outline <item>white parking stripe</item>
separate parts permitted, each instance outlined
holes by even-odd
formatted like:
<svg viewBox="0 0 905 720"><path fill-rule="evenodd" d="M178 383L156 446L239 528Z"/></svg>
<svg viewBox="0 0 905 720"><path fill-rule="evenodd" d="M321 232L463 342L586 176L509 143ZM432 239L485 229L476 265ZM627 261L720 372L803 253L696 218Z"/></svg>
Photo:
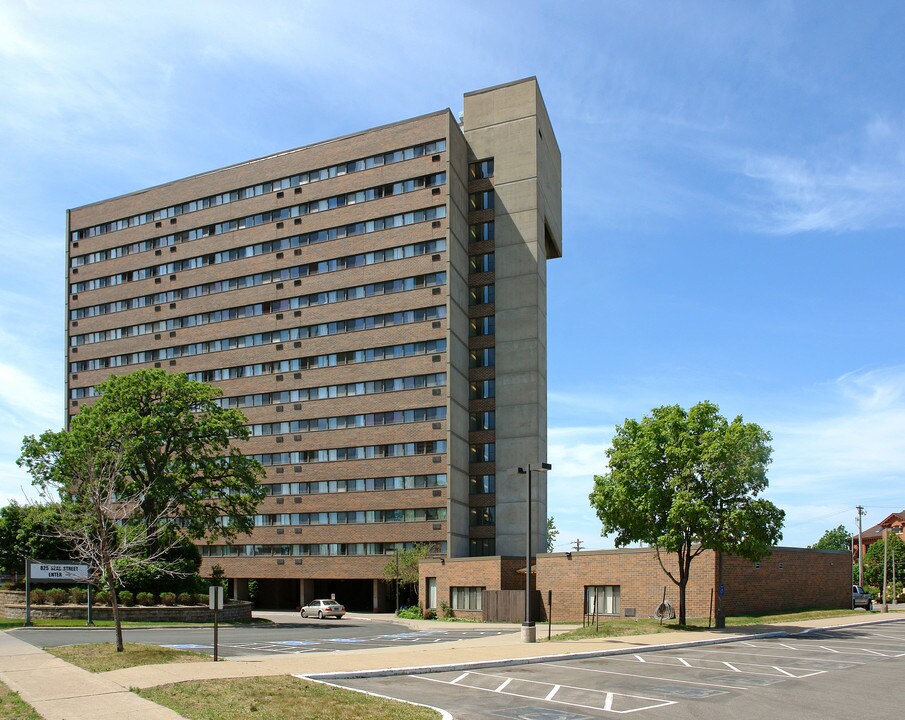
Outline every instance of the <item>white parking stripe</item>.
<svg viewBox="0 0 905 720"><path fill-rule="evenodd" d="M554 698L547 700L554 704L591 710L600 710L620 714L624 714L677 704L676 701L622 693L617 693L567 685L555 685L557 691L564 688L592 695L604 695L603 705L591 705L575 702L569 702ZM638 707L631 707L621 710L613 709L613 705L616 698L625 699L631 701L645 701L649 703ZM451 685L461 680L462 676L453 681L444 680L421 675L411 675L407 677L437 683ZM504 691L499 694L537 701L546 699L536 696L508 691ZM457 688L490 692L496 692L496 690L475 685L466 685L456 684ZM464 676L471 675L486 677L504 677L504 676L478 672L465 672ZM545 686L552 684L523 678L519 678L519 682Z"/></svg>
<svg viewBox="0 0 905 720"><path fill-rule="evenodd" d="M496 692L501 692L512 682L513 678L507 678L500 686L496 688Z"/></svg>
<svg viewBox="0 0 905 720"><path fill-rule="evenodd" d="M561 687L560 685L554 685L553 687L545 698L545 700L549 701L553 700L554 697Z"/></svg>
<svg viewBox="0 0 905 720"><path fill-rule="evenodd" d="M724 666L725 665L731 670L735 672L743 672L740 670L736 667L728 662L723 661Z"/></svg>
<svg viewBox="0 0 905 720"><path fill-rule="evenodd" d="M569 665L565 665L558 663L540 663L549 666L596 673L652 680L657 681L667 681L670 683L676 683L719 688L733 690L746 690L752 688L734 685L724 685L716 683L668 678L632 673L625 673L607 670Z"/></svg>
<svg viewBox="0 0 905 720"><path fill-rule="evenodd" d="M724 654L743 655L762 658L775 658L793 660L805 660L811 662L839 662L837 661L825 661L818 658L802 658L799 656L781 655L764 653L751 653L726 649L695 649L696 654L704 653L713 654ZM842 661L848 664L865 664L865 661L847 660Z"/></svg>
<svg viewBox="0 0 905 720"><path fill-rule="evenodd" d="M470 673L467 672L463 673L455 679L449 682L454 685L466 678L469 674Z"/></svg>

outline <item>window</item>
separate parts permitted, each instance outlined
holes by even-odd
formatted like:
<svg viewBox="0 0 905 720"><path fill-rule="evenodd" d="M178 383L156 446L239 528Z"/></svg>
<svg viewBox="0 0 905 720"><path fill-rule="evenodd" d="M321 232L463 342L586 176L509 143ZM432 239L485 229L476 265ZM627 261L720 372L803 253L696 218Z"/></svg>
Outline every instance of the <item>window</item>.
<svg viewBox="0 0 905 720"><path fill-rule="evenodd" d="M492 398L495 397L495 380L484 380L470 383L470 399L472 400Z"/></svg>
<svg viewBox="0 0 905 720"><path fill-rule="evenodd" d="M495 493L495 475L489 474L491 475L484 475L470 476L469 483L469 494L486 494Z"/></svg>
<svg viewBox="0 0 905 720"><path fill-rule="evenodd" d="M481 539L469 539L469 556L473 557L492 556L496 554L495 549L495 539L491 538L485 538Z"/></svg>
<svg viewBox="0 0 905 720"><path fill-rule="evenodd" d="M483 602L483 587L450 587L451 605L454 610L469 610L478 611L482 610Z"/></svg>
<svg viewBox="0 0 905 720"><path fill-rule="evenodd" d="M620 614L620 586L585 586L585 613L589 615L604 614Z"/></svg>
<svg viewBox="0 0 905 720"><path fill-rule="evenodd" d="M469 327L469 336L472 337L490 335L495 334L495 319L492 315L479 318L474 318L470 320Z"/></svg>
<svg viewBox="0 0 905 720"><path fill-rule="evenodd" d="M494 169L494 160L492 158L469 164L469 179L472 180L485 179L493 177Z"/></svg>
<svg viewBox="0 0 905 720"><path fill-rule="evenodd" d="M430 577L426 578L427 602L427 608L432 609L437 609L437 586L435 577Z"/></svg>
<svg viewBox="0 0 905 720"><path fill-rule="evenodd" d="M491 272L495 271L495 253L488 253L470 256L469 261L469 274L474 274L478 273Z"/></svg>
<svg viewBox="0 0 905 720"><path fill-rule="evenodd" d="M479 223L470 225L469 230L469 242L477 242L494 241L494 223L492 222Z"/></svg>
<svg viewBox="0 0 905 720"><path fill-rule="evenodd" d="M469 291L469 305L473 306L485 304L493 304L495 301L495 287L492 283L487 285L471 287Z"/></svg>
<svg viewBox="0 0 905 720"><path fill-rule="evenodd" d="M469 199L469 211L481 211L491 209L494 207L494 195L493 191L484 191L470 194Z"/></svg>
<svg viewBox="0 0 905 720"><path fill-rule="evenodd" d="M495 506L488 506L484 507L473 507L469 509L470 527L495 526Z"/></svg>
<svg viewBox="0 0 905 720"><path fill-rule="evenodd" d="M469 367L473 368L490 367L495 365L495 348L491 347L470 351Z"/></svg>
<svg viewBox="0 0 905 720"><path fill-rule="evenodd" d="M483 444L475 444L470 446L470 463L495 462L495 443L485 443Z"/></svg>
<svg viewBox="0 0 905 720"><path fill-rule="evenodd" d="M469 418L469 429L471 432L475 432L495 429L495 412L493 411L470 413Z"/></svg>

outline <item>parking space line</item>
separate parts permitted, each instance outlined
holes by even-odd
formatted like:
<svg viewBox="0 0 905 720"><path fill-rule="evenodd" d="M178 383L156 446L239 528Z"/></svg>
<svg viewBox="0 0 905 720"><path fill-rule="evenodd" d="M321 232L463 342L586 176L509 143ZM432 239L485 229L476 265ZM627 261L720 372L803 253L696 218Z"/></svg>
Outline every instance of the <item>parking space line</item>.
<svg viewBox="0 0 905 720"><path fill-rule="evenodd" d="M541 700L555 704L578 708L624 714L677 704L676 701L622 693L618 693L568 685L554 685L555 692L551 691L543 698L537 696L509 691L500 692L499 694L527 699L536 701ZM603 705L593 705L557 699L553 696L564 688L592 695L604 695ZM649 704L636 707L631 707L624 709L614 709L613 705L616 698L622 698L631 701L643 701ZM453 681L444 680L421 675L410 675L411 678L443 684L451 685L461 680L462 676ZM465 685L457 684L455 687L497 693L496 689L487 688L476 685ZM490 673L472 672L465 672L465 676L472 675L484 677L507 677ZM543 686L552 684L518 677L519 682Z"/></svg>
<svg viewBox="0 0 905 720"><path fill-rule="evenodd" d="M682 664L687 667L691 667L690 663L689 663L685 660L683 658L677 657L676 659Z"/></svg>
<svg viewBox="0 0 905 720"><path fill-rule="evenodd" d="M459 676L455 679L449 683L454 685L456 684L467 677L468 677L469 673L468 672L464 672Z"/></svg>
<svg viewBox="0 0 905 720"><path fill-rule="evenodd" d="M735 672L743 672L740 670L736 667L728 662L723 661L724 666L725 665L731 670Z"/></svg>
<svg viewBox="0 0 905 720"><path fill-rule="evenodd" d="M625 673L616 671L567 665L556 663L540 663L543 665L596 673L650 680L710 687L732 690L745 690L752 689L747 687L734 685L725 685L717 683L668 678L646 675L635 673Z"/></svg>
<svg viewBox="0 0 905 720"><path fill-rule="evenodd" d="M637 658L638 661L642 663L645 663L646 661L641 655L635 654L634 657Z"/></svg>
<svg viewBox="0 0 905 720"><path fill-rule="evenodd" d="M793 678L797 677L791 673L788 672L782 668L777 666L772 667L781 673Z"/></svg>
<svg viewBox="0 0 905 720"><path fill-rule="evenodd" d="M743 655L762 658L775 658L791 660L805 660L809 662L840 662L832 660L822 660L818 658L802 658L799 656L794 656L773 654L761 653L749 653L727 649L695 649L696 654L702 653L715 654L732 654ZM866 661L847 660L846 658L845 663L861 665Z"/></svg>
<svg viewBox="0 0 905 720"><path fill-rule="evenodd" d="M737 668L729 662L704 659L699 659L699 663L717 663L727 668L714 667L707 665L693 665L683 658L674 656L662 655L664 659L676 660L686 668L698 670L707 670L717 672L731 672L759 676L776 676L776 673ZM811 668L790 668L794 670L803 670L808 671L805 675L795 674L794 677L798 678L809 677L813 675L825 673L826 670ZM768 668L773 669L774 666L761 663L742 663L746 666L756 668ZM626 657L613 656L606 659L610 661L623 662L635 662ZM648 661L648 664L672 667L679 667L674 663Z"/></svg>
<svg viewBox="0 0 905 720"><path fill-rule="evenodd" d="M496 688L496 692L500 692L503 690L512 682L513 678L510 677L505 680L500 686Z"/></svg>

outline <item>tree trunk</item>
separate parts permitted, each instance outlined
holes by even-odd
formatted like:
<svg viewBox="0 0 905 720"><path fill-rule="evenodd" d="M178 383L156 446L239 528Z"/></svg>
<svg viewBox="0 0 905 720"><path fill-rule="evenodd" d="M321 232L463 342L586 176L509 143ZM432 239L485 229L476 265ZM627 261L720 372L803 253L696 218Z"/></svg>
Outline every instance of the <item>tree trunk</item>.
<svg viewBox="0 0 905 720"><path fill-rule="evenodd" d="M105 572L107 579L107 587L110 593L112 613L114 622L116 641L116 652L124 652L124 646L121 620L119 612L119 605L114 576L112 570L112 564L108 558L105 563Z"/></svg>
<svg viewBox="0 0 905 720"><path fill-rule="evenodd" d="M686 598L687 576L683 575L680 577L679 588L679 625L683 626L686 625Z"/></svg>

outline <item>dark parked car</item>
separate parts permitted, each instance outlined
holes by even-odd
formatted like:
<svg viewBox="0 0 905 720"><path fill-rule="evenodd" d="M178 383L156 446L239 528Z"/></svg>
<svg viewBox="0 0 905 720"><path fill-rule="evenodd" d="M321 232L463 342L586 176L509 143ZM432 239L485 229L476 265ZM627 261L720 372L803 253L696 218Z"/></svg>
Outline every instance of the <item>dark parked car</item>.
<svg viewBox="0 0 905 720"><path fill-rule="evenodd" d="M869 612L872 608L872 596L861 587L853 584L852 597L853 607L865 607Z"/></svg>
<svg viewBox="0 0 905 720"><path fill-rule="evenodd" d="M341 619L345 613L345 607L334 600L326 599L317 599L312 601L307 605L301 608L301 614L302 618L306 618L310 616L315 616L319 618L330 617Z"/></svg>

